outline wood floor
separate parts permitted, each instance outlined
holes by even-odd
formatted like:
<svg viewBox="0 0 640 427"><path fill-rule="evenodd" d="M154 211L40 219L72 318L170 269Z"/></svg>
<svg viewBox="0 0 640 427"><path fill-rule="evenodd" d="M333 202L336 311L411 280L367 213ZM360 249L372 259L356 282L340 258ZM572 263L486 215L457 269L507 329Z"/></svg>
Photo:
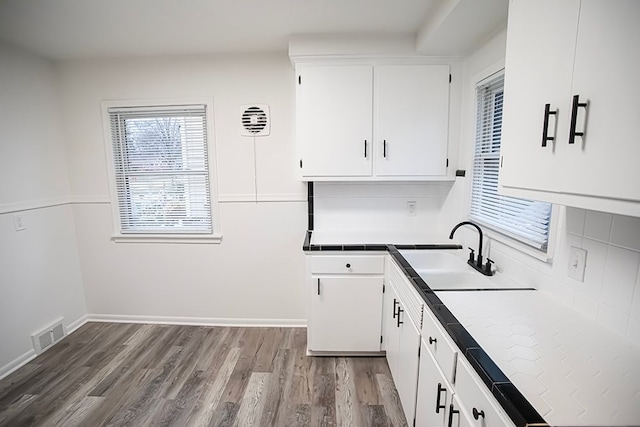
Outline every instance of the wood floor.
<svg viewBox="0 0 640 427"><path fill-rule="evenodd" d="M385 358L306 357L306 330L301 328L240 328L88 323L44 353L0 382L0 426L258 426L407 426Z"/></svg>

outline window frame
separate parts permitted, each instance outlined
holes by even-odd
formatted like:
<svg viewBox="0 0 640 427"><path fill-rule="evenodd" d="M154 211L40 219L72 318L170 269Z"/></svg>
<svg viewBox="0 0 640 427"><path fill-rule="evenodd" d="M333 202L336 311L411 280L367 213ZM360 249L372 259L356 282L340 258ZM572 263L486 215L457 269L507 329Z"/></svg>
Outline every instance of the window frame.
<svg viewBox="0 0 640 427"><path fill-rule="evenodd" d="M559 221L560 210L558 205L551 204L551 209L548 233L548 241L546 250L541 250L526 244L506 234L491 224L471 218L471 209L473 193L473 174L475 158L477 106L477 87L495 76L505 72L505 64L503 60L495 63L476 75L471 79L469 89L472 94L470 101L473 105L470 109L473 113L470 122L470 141L468 154L469 168L467 187L467 203L466 210L468 219L482 226L485 236L500 243L517 250L529 256L544 262L548 262L552 261L555 250L557 235L557 229Z"/></svg>
<svg viewBox="0 0 640 427"><path fill-rule="evenodd" d="M218 201L217 168L214 127L213 98L207 97L196 97L192 98L162 99L127 100L110 100L101 102L103 131L103 138L107 167L110 201L112 216L113 229L111 240L118 243L220 243L222 239ZM205 105L205 111L207 138L209 195L212 224L212 233L166 233L132 232L122 233L118 194L117 194L115 159L114 158L109 108L152 108L181 105Z"/></svg>

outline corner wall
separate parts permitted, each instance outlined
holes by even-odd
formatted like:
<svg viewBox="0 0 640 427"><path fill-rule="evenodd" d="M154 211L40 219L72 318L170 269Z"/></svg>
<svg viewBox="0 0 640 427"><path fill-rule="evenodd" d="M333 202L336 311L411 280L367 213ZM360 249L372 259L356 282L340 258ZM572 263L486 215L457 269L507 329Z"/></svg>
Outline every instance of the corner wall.
<svg viewBox="0 0 640 427"><path fill-rule="evenodd" d="M51 64L47 61L0 43L0 303L0 378L35 354L30 335L63 316L66 329L74 328L84 320L86 309L68 180L66 157L61 129L55 81ZM22 218L25 229L17 232L14 222L16 214Z"/></svg>

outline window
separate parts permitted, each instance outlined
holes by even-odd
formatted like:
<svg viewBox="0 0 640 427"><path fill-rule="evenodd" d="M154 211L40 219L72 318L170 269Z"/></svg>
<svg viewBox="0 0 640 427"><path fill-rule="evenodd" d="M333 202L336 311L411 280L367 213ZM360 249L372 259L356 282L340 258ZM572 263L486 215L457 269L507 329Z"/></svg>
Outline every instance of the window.
<svg viewBox="0 0 640 427"><path fill-rule="evenodd" d="M109 123L114 197L117 201L116 226L121 236L212 236L214 231L214 220L212 212L208 141L207 104L140 106L105 106L106 118Z"/></svg>
<svg viewBox="0 0 640 427"><path fill-rule="evenodd" d="M498 195L498 176L499 170L504 82L504 76L501 72L480 83L477 87L476 134L473 169L472 196L470 214L471 219L501 233L542 251L546 251L548 247L551 204Z"/></svg>

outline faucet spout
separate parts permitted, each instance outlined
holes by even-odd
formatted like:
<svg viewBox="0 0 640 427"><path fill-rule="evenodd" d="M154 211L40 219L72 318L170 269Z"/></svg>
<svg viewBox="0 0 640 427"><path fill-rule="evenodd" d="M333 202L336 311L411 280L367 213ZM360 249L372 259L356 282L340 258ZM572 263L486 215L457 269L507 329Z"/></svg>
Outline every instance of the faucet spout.
<svg viewBox="0 0 640 427"><path fill-rule="evenodd" d="M481 228L476 224L470 221L463 221L456 225L452 230L450 234L449 239L453 239L453 237L458 228L464 225L468 225L472 226L476 228L479 234L479 243L478 252L477 263L480 267L482 264L482 259L483 237L483 233Z"/></svg>

